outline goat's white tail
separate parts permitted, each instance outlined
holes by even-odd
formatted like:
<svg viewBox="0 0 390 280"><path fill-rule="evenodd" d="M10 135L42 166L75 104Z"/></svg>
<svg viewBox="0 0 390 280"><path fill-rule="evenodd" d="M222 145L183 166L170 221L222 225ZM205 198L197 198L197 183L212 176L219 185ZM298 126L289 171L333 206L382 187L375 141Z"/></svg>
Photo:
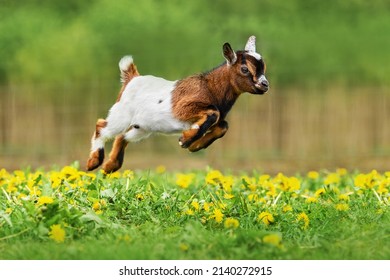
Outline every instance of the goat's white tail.
<svg viewBox="0 0 390 280"><path fill-rule="evenodd" d="M131 55L127 55L122 58L119 63L121 81L124 85L128 83L133 77L138 76L139 76L139 73L133 61L133 57Z"/></svg>

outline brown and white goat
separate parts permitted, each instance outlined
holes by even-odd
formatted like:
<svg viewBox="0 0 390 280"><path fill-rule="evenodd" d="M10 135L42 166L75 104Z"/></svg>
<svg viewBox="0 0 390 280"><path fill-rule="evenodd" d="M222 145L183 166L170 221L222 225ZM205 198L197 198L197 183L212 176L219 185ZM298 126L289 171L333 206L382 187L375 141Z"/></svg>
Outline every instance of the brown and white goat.
<svg viewBox="0 0 390 280"><path fill-rule="evenodd" d="M265 75L265 64L260 54L256 52L255 37L251 36L248 40L244 50L235 52L227 42L223 46L223 55L227 61L222 65L208 72L192 76L176 81L170 81L150 75L142 76L138 72L131 56L124 56L119 63L122 85L117 101L110 110L107 119L98 119L92 141L91 153L87 163L87 169L92 170L101 165L104 159L104 145L107 140L116 137L108 160L103 166L104 171L108 173L118 170L122 166L124 155L124 151L129 141L134 142L148 137L154 133L173 134L182 133L179 142L180 146L193 152L206 148L217 139L223 137L228 129L228 124L225 119L227 114L241 93L262 94L268 91L269 85Z"/></svg>

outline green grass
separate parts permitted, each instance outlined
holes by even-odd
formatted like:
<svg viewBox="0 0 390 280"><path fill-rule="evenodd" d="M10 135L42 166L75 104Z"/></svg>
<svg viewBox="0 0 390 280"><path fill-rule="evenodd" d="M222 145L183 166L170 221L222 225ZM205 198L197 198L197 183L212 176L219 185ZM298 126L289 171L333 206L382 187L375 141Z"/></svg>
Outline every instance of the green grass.
<svg viewBox="0 0 390 280"><path fill-rule="evenodd" d="M153 171L125 171L109 175L81 172L76 165L48 171L0 171L0 258L5 259L389 259L390 230L389 197L390 173L381 174L374 171L368 174L349 173L341 169L334 172L325 171L293 176L258 174L244 174L224 172L208 169L182 173L167 172L163 168Z"/></svg>

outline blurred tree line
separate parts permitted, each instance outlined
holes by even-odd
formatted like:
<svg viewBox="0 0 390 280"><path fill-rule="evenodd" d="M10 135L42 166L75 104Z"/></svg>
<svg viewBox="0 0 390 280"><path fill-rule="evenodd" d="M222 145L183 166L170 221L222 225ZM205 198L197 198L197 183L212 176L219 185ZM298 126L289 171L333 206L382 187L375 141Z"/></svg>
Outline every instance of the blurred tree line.
<svg viewBox="0 0 390 280"><path fill-rule="evenodd" d="M163 76L169 79L178 79L186 75L210 69L222 62L221 47L224 42L229 41L235 49L242 49L248 36L254 34L258 39L258 50L266 58L269 79L273 85L288 86L332 85L337 84L352 86L389 86L390 52L390 2L386 0L348 0L344 1L300 0L220 0L210 1L204 0L190 1L168 0L92 0L88 1L70 0L26 0L22 1L0 0L0 84L6 85L19 84L74 84L102 81L118 81L118 60L125 54L133 54L141 73Z"/></svg>

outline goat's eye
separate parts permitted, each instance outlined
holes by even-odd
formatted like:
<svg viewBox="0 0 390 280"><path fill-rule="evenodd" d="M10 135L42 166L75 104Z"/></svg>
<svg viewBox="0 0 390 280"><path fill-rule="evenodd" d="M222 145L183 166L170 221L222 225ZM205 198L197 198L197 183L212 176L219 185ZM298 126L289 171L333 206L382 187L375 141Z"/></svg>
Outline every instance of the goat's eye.
<svg viewBox="0 0 390 280"><path fill-rule="evenodd" d="M241 68L241 72L246 75L249 73L249 70L247 66L242 66Z"/></svg>

